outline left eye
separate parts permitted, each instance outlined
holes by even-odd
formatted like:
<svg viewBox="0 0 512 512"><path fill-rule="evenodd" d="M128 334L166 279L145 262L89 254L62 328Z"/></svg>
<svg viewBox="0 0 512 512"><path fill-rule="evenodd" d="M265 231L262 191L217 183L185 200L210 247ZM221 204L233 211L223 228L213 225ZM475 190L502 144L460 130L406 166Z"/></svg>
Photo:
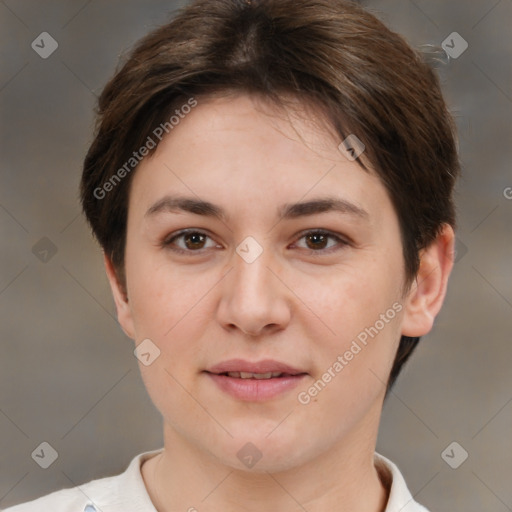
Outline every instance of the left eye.
<svg viewBox="0 0 512 512"><path fill-rule="evenodd" d="M176 252L182 253L191 252L198 252L204 248L205 239L210 238L206 233L195 230L189 230L180 232L165 240L162 245ZM301 234L299 240L306 239L307 248L306 249L313 253L317 253L322 251L329 252L336 244L326 247L328 239L335 240L340 246L348 245L347 242L338 236L326 231L319 230L315 231L313 230ZM184 241L185 246L171 247L175 241L180 239Z"/></svg>
<svg viewBox="0 0 512 512"><path fill-rule="evenodd" d="M328 239L334 240L341 246L348 245L348 243L340 237L329 232L319 230L317 231L310 231L302 234L299 240L304 238L311 243L305 242L309 245L308 249L312 252L318 252L322 251L327 252L331 252L331 249L337 245L336 243L332 245L328 248L325 245ZM312 246L315 249L311 249Z"/></svg>

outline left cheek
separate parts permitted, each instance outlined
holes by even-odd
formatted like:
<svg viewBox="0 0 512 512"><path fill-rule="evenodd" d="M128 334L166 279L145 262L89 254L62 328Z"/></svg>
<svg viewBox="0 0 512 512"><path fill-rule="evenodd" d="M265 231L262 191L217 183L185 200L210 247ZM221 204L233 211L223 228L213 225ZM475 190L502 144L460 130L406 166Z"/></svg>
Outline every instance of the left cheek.
<svg viewBox="0 0 512 512"><path fill-rule="evenodd" d="M369 323L373 323L389 305L390 297L382 283L375 277L362 273L356 276L350 276L330 286L330 292L323 297L324 309L329 312L330 321L336 326L337 335L345 337L356 335L358 330L364 329Z"/></svg>
<svg viewBox="0 0 512 512"><path fill-rule="evenodd" d="M329 292L313 298L312 304L320 305L320 314L330 328L331 334L328 338L332 340L330 344L333 350L339 352L349 349L353 340L364 339L366 334L369 340L382 340L395 337L397 316L393 308L396 298L389 285L382 279L361 276L357 279L346 279L331 286ZM387 322L380 321L381 315L385 315ZM379 334L374 334L376 328ZM374 336L368 334L368 329ZM388 311L392 312L386 317Z"/></svg>

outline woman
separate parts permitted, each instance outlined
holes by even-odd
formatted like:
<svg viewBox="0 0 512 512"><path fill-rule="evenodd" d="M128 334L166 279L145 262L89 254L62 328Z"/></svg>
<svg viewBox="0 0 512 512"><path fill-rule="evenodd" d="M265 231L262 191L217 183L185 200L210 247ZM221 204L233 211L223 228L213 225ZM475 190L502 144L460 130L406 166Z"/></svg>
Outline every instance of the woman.
<svg viewBox="0 0 512 512"><path fill-rule="evenodd" d="M410 512L427 510L413 499L397 466L374 451L383 401L421 336L429 332L442 305L453 260L455 215L452 194L459 167L454 126L442 97L437 76L408 44L360 6L340 0L197 0L181 10L173 20L141 40L100 96L96 135L85 160L80 191L84 212L101 247L121 326L134 345L147 391L164 419L164 448L136 455L124 473L60 491L12 508L8 512L55 511L277 511Z"/></svg>

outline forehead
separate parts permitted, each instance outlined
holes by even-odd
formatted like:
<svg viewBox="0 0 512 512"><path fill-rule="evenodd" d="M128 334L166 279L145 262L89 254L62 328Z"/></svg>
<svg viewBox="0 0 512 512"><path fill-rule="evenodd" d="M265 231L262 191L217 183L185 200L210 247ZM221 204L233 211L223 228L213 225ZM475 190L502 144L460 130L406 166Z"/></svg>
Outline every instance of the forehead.
<svg viewBox="0 0 512 512"><path fill-rule="evenodd" d="M252 136L252 140L246 140L245 150L251 144L256 150L258 142L265 143L273 150L272 157L278 156L275 152L280 149L284 151L292 151L292 157L299 148L301 157L308 152L312 154L319 151L325 159L329 154L337 160L339 156L339 138L329 122L322 106L310 100L302 100L288 95L281 98L282 102L277 103L259 94L246 94L230 91L210 96L200 96L197 100L197 106L189 114L184 116L166 139L170 139L172 134L180 133L177 137L186 136L182 131L187 130L189 134L193 132L198 143L217 140L226 143L226 137L231 137L234 142ZM287 145L283 138L290 139Z"/></svg>
<svg viewBox="0 0 512 512"><path fill-rule="evenodd" d="M387 193L375 173L364 171L356 161L350 161L338 147L340 142L319 113L311 105L297 103L285 111L257 98L243 95L224 98L197 98L198 105L188 114L165 136L152 156L143 160L137 169L132 187L137 193L130 196L130 210L143 204L145 212L167 193L216 199L209 202L230 205L237 211L249 205L254 207L272 202L280 206L315 196L331 196L338 191L346 195L340 199L350 200L356 209L367 210L366 205L377 204L386 199Z"/></svg>

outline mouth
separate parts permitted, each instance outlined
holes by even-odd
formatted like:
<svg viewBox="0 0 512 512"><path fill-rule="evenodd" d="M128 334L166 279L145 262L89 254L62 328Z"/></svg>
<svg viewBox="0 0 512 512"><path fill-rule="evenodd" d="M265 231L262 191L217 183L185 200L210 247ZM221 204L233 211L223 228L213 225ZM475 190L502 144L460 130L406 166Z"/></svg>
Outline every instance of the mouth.
<svg viewBox="0 0 512 512"><path fill-rule="evenodd" d="M231 359L222 362L210 367L207 372L215 374L233 374L229 376L240 378L250 378L256 376L255 378L269 378L276 377L280 375L290 375L292 376L307 373L303 370L291 366L285 363L275 360L269 359L253 362L241 359Z"/></svg>
<svg viewBox="0 0 512 512"><path fill-rule="evenodd" d="M234 378L245 379L249 379L264 380L278 378L295 376L300 374L292 374L281 372L254 373L250 372L245 372L229 371L231 372L216 373L216 375L220 375L229 377Z"/></svg>
<svg viewBox="0 0 512 512"><path fill-rule="evenodd" d="M258 402L275 398L293 389L306 377L308 373L280 362L272 360L266 360L254 363L238 359L233 359L214 366L204 372L217 386L219 390L238 400Z"/></svg>

